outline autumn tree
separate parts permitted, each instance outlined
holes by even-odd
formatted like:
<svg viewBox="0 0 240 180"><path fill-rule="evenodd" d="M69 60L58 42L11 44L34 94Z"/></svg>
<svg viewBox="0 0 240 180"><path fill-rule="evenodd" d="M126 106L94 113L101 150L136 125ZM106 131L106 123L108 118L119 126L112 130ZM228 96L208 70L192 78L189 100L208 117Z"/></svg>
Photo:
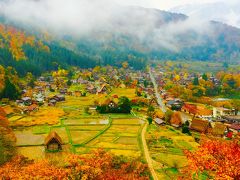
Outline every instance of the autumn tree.
<svg viewBox="0 0 240 180"><path fill-rule="evenodd" d="M126 61L122 63L122 67L125 69L127 69L129 65L128 62L127 63Z"/></svg>
<svg viewBox="0 0 240 180"><path fill-rule="evenodd" d="M5 80L5 71L4 67L0 65L0 91L3 89Z"/></svg>
<svg viewBox="0 0 240 180"><path fill-rule="evenodd" d="M170 123L171 118L173 114L173 111L171 110L167 110L164 116L164 118L166 122L166 123Z"/></svg>
<svg viewBox="0 0 240 180"><path fill-rule="evenodd" d="M11 130L2 126L0 126L0 165L8 161L16 154L15 147L15 137ZM1 122L1 118L0 116L0 120Z"/></svg>
<svg viewBox="0 0 240 180"><path fill-rule="evenodd" d="M236 99L232 99L234 100L231 100L232 107L235 109L235 115L237 115L240 109L240 100Z"/></svg>
<svg viewBox="0 0 240 180"><path fill-rule="evenodd" d="M187 176L183 179L197 179L204 174L208 177L204 179L236 179L240 179L240 145L237 140L231 141L224 140L220 139L212 139L202 138L199 148L195 152L185 151L185 153L189 162L185 172Z"/></svg>
<svg viewBox="0 0 240 180"><path fill-rule="evenodd" d="M16 157L11 161L0 167L0 176L4 179L56 179L68 180L71 179L92 179L96 180L107 179L113 179L111 180L119 179L123 180L132 179L145 180L149 179L149 174L147 165L143 164L137 159L132 159L121 156L115 156L112 154L103 150L99 150L91 152L87 155L70 155L59 165L46 159L40 161L34 162L27 159L21 156Z"/></svg>
<svg viewBox="0 0 240 180"><path fill-rule="evenodd" d="M154 116L155 112L155 108L154 107L150 105L148 108L147 113L148 117L152 119Z"/></svg>
<svg viewBox="0 0 240 180"><path fill-rule="evenodd" d="M6 162L12 158L15 154L16 153L15 148L15 143L16 139L14 134L10 128L9 126L9 122L7 118L6 117L6 113L3 108L0 107L0 165ZM1 178L1 174L0 176Z"/></svg>
<svg viewBox="0 0 240 180"><path fill-rule="evenodd" d="M30 86L32 89L35 85L35 82L36 80L32 74L33 73L29 72L26 74L25 80L26 79L28 86Z"/></svg>
<svg viewBox="0 0 240 180"><path fill-rule="evenodd" d="M26 60L27 58L23 49L24 45L28 45L29 46L38 48L40 50L48 52L50 51L49 47L43 44L42 41L36 40L34 36L29 36L25 34L25 32L18 30L15 28L11 26L6 26L2 24L0 24L0 33L1 39L0 44L1 48L4 48L8 50L11 54L14 59L18 61L19 60Z"/></svg>

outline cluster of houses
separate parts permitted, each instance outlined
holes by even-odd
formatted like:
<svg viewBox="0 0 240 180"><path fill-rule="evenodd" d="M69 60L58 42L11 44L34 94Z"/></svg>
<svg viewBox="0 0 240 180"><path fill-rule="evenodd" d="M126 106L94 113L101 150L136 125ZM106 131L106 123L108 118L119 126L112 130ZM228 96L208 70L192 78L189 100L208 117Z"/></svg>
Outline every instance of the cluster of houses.
<svg viewBox="0 0 240 180"><path fill-rule="evenodd" d="M236 114L236 110L220 107L212 107L206 108L206 106L200 106L195 104L187 103L183 102L182 100L171 95L166 90L160 89L161 96L165 103L166 107L170 109L175 111L179 111L184 114L189 114L188 119L187 119L190 123L189 128L190 130L195 131L202 133L209 133L216 136L227 137L231 138L235 134L240 133L240 116ZM188 74L187 78L183 73L179 73L180 78L181 79L177 82L183 85L188 85L186 84L191 83L196 76L195 74ZM156 77L159 87L161 87L165 84L166 74L163 69L160 71L155 71ZM165 124L165 121L160 118L155 118L155 123L160 125ZM213 76L209 78L216 86L221 82ZM182 122L176 123L171 125L178 127L186 121L186 119L183 119ZM199 76L199 80L203 77Z"/></svg>
<svg viewBox="0 0 240 180"><path fill-rule="evenodd" d="M22 98L16 101L16 104L22 109L22 113L29 113L33 111L37 111L41 105L55 106L58 102L65 101L65 96L77 96L75 97L85 96L88 94L110 94L113 87L120 88L124 88L129 87L134 88L139 87L142 92L146 92L153 95L153 89L150 84L145 85L145 81L149 81L149 77L148 73L139 71L135 71L128 69L124 69L124 73L119 69L114 68L110 66L103 72L101 71L97 72L92 69L80 69L74 73L77 74L76 78L68 79L66 76L65 79L57 76L57 79L52 76L42 77L44 76L39 77L35 83L36 86L32 88L25 86L22 87ZM70 89L66 83L66 79L70 81L72 85L76 85L76 88L80 84L82 88ZM57 94L51 97L50 94Z"/></svg>
<svg viewBox="0 0 240 180"><path fill-rule="evenodd" d="M188 119L189 123L190 123L189 128L192 131L196 131L200 133L208 134L212 134L212 135L226 138L231 138L235 135L238 135L240 132L240 115L235 115L234 112L228 109L222 108L218 108L214 107L213 110L207 109L202 109L193 104L184 103L180 111L183 113L190 114L190 119ZM186 119L181 119L183 120L178 120L181 122L174 122L174 124L171 123L171 125L177 128L181 127L186 121ZM155 123L159 125L164 125L165 121L161 118L155 118Z"/></svg>

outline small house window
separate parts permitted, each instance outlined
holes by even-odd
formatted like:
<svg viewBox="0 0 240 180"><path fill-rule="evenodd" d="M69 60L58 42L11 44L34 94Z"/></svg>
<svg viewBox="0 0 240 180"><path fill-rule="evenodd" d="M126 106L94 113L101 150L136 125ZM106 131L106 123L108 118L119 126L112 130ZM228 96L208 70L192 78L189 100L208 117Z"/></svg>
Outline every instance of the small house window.
<svg viewBox="0 0 240 180"><path fill-rule="evenodd" d="M59 150L59 147L57 143L53 143L49 144L49 145L48 149L54 151L55 150Z"/></svg>

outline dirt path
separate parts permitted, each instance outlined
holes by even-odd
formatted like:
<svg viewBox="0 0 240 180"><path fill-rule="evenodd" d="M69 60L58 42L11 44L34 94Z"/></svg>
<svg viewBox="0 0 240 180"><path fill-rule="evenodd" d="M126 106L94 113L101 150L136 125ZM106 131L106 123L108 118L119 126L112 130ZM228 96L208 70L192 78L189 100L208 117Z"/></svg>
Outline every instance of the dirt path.
<svg viewBox="0 0 240 180"><path fill-rule="evenodd" d="M144 127L143 127L141 135L143 147L144 154L147 162L148 164L148 166L154 180L158 180L158 178L156 173L153 167L153 163L149 152L148 149L145 136L148 124L146 123L145 123Z"/></svg>

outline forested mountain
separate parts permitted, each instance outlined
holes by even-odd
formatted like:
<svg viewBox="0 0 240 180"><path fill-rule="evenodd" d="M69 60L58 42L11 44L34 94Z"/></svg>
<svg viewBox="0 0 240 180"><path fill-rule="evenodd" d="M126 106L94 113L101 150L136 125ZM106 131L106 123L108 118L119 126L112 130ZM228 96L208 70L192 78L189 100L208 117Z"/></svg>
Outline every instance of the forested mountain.
<svg viewBox="0 0 240 180"><path fill-rule="evenodd" d="M26 24L14 20L2 15L1 22L0 63L6 66L14 66L20 74L25 74L29 71L37 75L44 71L56 69L57 67L78 66L86 68L98 65L119 65L124 61L128 61L130 65L136 69L144 68L148 59L175 60L189 60L214 61L236 63L240 63L240 29L217 22L204 22L193 19L182 14L172 13L155 9L149 9L137 7L120 7L118 11L112 12L106 23L93 27L85 33L78 35L63 31L56 34L47 27L45 30L50 38L44 38L44 29L30 24ZM10 33L9 37L6 33Z"/></svg>

